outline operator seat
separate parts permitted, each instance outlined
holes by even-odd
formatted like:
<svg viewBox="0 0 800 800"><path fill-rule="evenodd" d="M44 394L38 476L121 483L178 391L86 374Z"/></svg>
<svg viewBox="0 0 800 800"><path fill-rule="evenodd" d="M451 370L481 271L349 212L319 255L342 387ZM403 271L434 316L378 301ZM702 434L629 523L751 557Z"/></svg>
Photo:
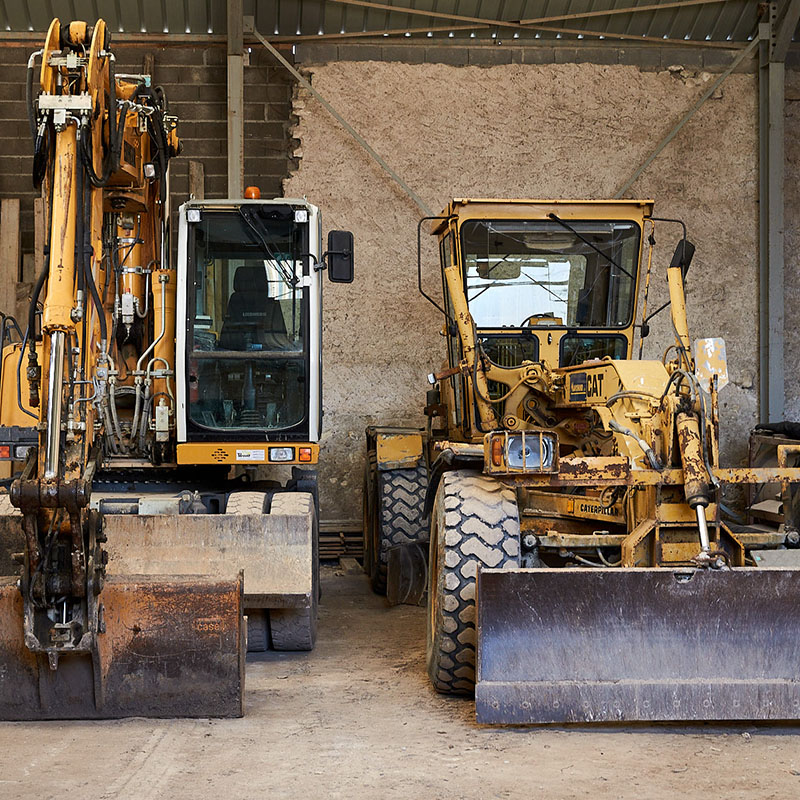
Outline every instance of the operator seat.
<svg viewBox="0 0 800 800"><path fill-rule="evenodd" d="M284 321L278 301L268 297L268 283L264 267L260 265L254 266L245 265L237 268L234 274L234 290L229 299L220 335L219 344L220 349L238 351L284 349L288 343Z"/></svg>

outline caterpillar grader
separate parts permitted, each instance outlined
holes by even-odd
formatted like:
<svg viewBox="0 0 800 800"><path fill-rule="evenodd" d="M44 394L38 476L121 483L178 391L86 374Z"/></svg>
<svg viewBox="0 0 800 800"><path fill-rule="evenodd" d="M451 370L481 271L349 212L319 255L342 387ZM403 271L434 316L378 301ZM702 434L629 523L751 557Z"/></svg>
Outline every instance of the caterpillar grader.
<svg viewBox="0 0 800 800"><path fill-rule="evenodd" d="M34 150L33 176L46 201L47 239L42 268L32 292L26 321L4 316L0 386L0 457L17 468L0 515L0 719L102 718L128 716L241 716L247 619L250 649L311 649L314 644L319 593L315 472L321 423L321 275L326 267L331 281L352 281L352 234L332 231L323 255L319 209L302 199L263 200L249 189L244 199L187 202L178 209L177 260L173 266L170 235L169 162L180 150L176 119L149 75L117 72L106 25L55 21L28 65L28 101Z"/></svg>
<svg viewBox="0 0 800 800"><path fill-rule="evenodd" d="M443 303L420 289L443 315L448 361L430 380L427 430L370 428L365 511L368 570L380 575L392 549L428 537L419 525L402 533L391 514L393 494L405 480L405 503L429 515L427 658L432 685L441 693L475 694L478 722L495 724L683 720L775 720L800 718L800 569L795 492L798 445L781 445L777 467L721 467L719 394L727 380L723 339L690 340L683 287L694 249L684 230L666 273L668 302L648 313L656 226L665 231L678 221L654 218L652 201L561 201L456 199L432 221L441 256ZM722 489L778 481L783 488L783 524L771 526L735 523L723 507ZM651 318L668 307L675 338L660 360L642 360L642 344ZM414 487L408 481L421 471L427 476Z"/></svg>

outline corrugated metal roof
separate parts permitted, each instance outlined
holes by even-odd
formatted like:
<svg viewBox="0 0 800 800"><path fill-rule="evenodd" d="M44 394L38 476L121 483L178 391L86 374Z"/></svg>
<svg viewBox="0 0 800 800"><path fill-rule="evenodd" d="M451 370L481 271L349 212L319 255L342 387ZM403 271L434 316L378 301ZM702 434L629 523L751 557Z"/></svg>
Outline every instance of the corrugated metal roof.
<svg viewBox="0 0 800 800"><path fill-rule="evenodd" d="M498 0L346 0L244 0L244 14L255 18L256 29L269 38L323 37L327 36L364 38L394 36L413 39L475 39L483 41L543 39L579 40L621 36L640 41L677 40L718 43L749 41L756 33L759 10L758 0ZM54 15L64 20L104 18L112 31L123 33L218 35L226 33L226 0L33 0L21 3L5 0L0 1L0 30L18 33L45 31Z"/></svg>

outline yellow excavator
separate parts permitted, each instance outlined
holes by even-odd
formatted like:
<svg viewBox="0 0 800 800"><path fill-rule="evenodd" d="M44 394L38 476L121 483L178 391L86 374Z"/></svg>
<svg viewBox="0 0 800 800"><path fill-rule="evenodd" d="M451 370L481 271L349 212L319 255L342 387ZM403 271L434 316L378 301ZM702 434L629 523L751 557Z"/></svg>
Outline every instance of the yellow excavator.
<svg viewBox="0 0 800 800"><path fill-rule="evenodd" d="M34 150L33 177L47 208L47 244L25 322L4 317L0 385L0 457L18 467L0 514L0 719L102 718L128 716L235 716L243 714L245 638L251 649L310 649L315 643L318 595L316 465L321 422L321 301L323 269L333 281L352 281L352 234L333 231L323 254L319 209L304 200L262 200L254 189L243 199L186 202L178 211L177 262L172 265L168 163L180 150L176 119L149 75L118 73L105 22L61 24L56 18L28 64L28 101ZM284 467L283 483L274 478L275 467Z"/></svg>
<svg viewBox="0 0 800 800"><path fill-rule="evenodd" d="M719 395L728 379L723 339L690 340L683 287L694 251L684 228L666 272L668 302L647 311L656 233L684 224L654 217L652 201L560 201L460 199L432 221L440 245L443 302L421 290L443 315L449 362L429 380L427 432L376 427L370 431L365 528L373 575L380 568L377 555L409 543L392 541L394 529L380 513L381 487L398 485L398 475L425 468L428 482L404 502L421 504L429 519L427 660L431 683L442 693L475 694L478 722L497 724L677 720L800 719L800 557L796 499L798 445L781 445L776 467L722 467L719 454ZM723 489L772 482L783 485L783 523L775 526L738 523L724 506ZM642 360L642 346L653 317L669 307L675 337L660 360Z"/></svg>

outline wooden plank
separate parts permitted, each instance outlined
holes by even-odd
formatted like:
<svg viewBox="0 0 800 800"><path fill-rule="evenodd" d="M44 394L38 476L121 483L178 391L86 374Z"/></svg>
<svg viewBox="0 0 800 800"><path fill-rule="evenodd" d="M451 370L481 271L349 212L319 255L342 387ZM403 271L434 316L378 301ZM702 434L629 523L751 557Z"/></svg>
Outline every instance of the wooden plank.
<svg viewBox="0 0 800 800"><path fill-rule="evenodd" d="M20 202L18 198L8 198L2 200L0 204L0 312L14 315L16 308L16 284L20 278L20 232L19 228L20 212Z"/></svg>
<svg viewBox="0 0 800 800"><path fill-rule="evenodd" d="M196 161L188 161L189 195L191 199L204 200L204 166L202 162Z"/></svg>
<svg viewBox="0 0 800 800"><path fill-rule="evenodd" d="M357 561L356 559L348 556L340 556L339 561L340 566L344 573L350 575L363 574L364 571L362 567Z"/></svg>
<svg viewBox="0 0 800 800"><path fill-rule="evenodd" d="M24 281L16 284L16 297L15 316L21 330L24 335L28 321L28 317L33 286L33 282Z"/></svg>
<svg viewBox="0 0 800 800"><path fill-rule="evenodd" d="M144 55L142 63L142 73L146 75L154 76L154 57L153 53L149 52Z"/></svg>
<svg viewBox="0 0 800 800"><path fill-rule="evenodd" d="M18 198L8 198L2 200L0 204L0 313L15 315L17 303L17 286L20 276L21 255L20 250L20 202ZM0 479L6 479L12 476L12 462L0 462Z"/></svg>
<svg viewBox="0 0 800 800"><path fill-rule="evenodd" d="M43 269L44 263L44 252L47 239L45 207L45 202L42 197L34 198L34 258L32 274L28 275L23 272L22 280L28 282L34 282Z"/></svg>

